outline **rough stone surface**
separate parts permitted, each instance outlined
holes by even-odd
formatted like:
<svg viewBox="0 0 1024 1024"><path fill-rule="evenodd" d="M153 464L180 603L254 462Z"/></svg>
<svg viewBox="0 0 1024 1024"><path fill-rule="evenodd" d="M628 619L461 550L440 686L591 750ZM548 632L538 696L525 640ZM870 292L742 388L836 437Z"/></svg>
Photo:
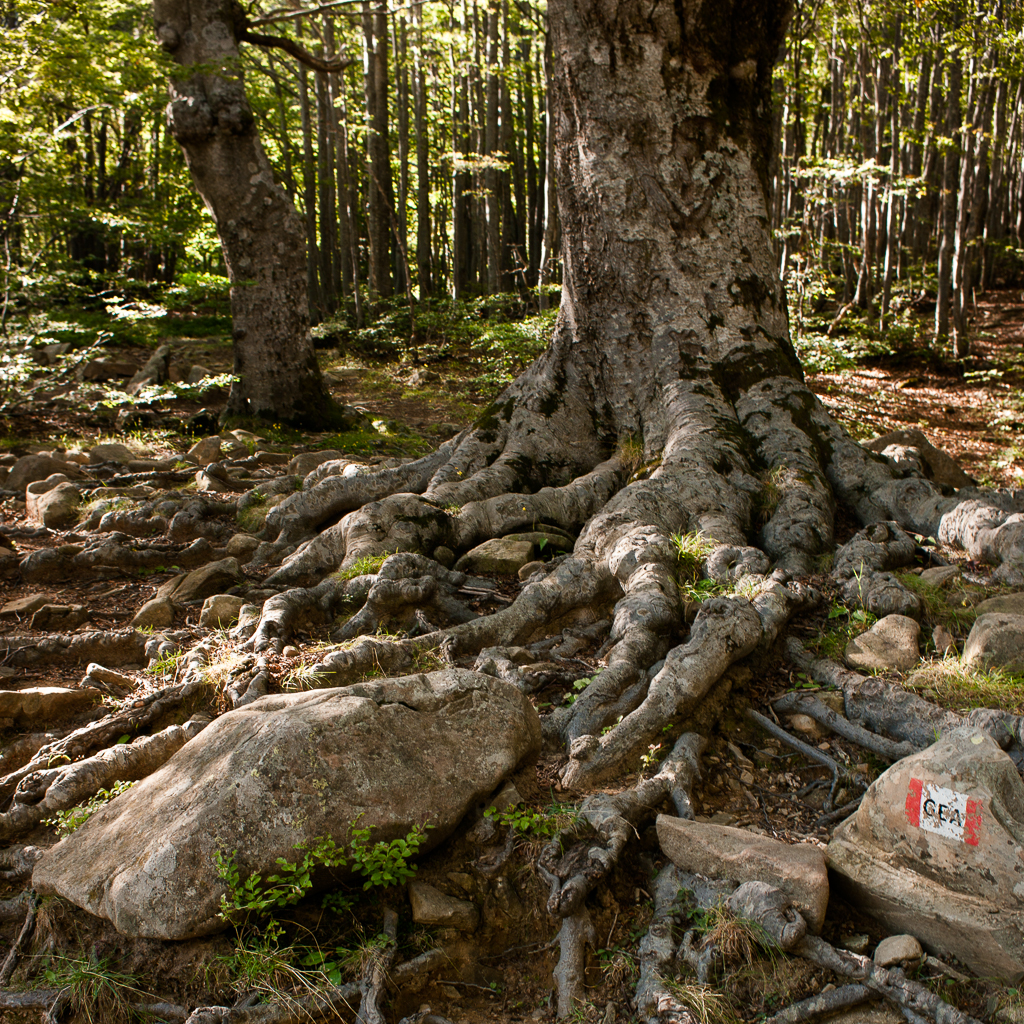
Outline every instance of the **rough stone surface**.
<svg viewBox="0 0 1024 1024"><path fill-rule="evenodd" d="M1016 979L1024 974L1024 786L1011 759L984 732L968 728L955 731L922 752L896 763L870 786L858 810L836 829L827 854L835 885L858 908L880 920L890 932L914 934L931 953L956 956L980 975Z"/></svg>
<svg viewBox="0 0 1024 1024"><path fill-rule="evenodd" d="M232 536L227 543L226 550L228 555L237 558L243 563L248 561L255 552L260 543L259 539L248 534L239 533Z"/></svg>
<svg viewBox="0 0 1024 1024"><path fill-rule="evenodd" d="M185 457L189 461L204 467L221 459L221 440L219 436L211 436L200 440L190 448Z"/></svg>
<svg viewBox="0 0 1024 1024"><path fill-rule="evenodd" d="M48 603L36 610L32 617L30 625L33 630L44 630L54 632L65 632L75 629L89 619L89 612L86 605L64 605Z"/></svg>
<svg viewBox="0 0 1024 1024"><path fill-rule="evenodd" d="M1024 593L1011 593L986 599L975 606L974 610L979 615L996 612L1017 615L1024 615Z"/></svg>
<svg viewBox="0 0 1024 1024"><path fill-rule="evenodd" d="M173 625L176 611L174 604L169 598L158 596L151 599L141 606L132 619L130 625L137 628L151 627L158 628Z"/></svg>
<svg viewBox="0 0 1024 1024"><path fill-rule="evenodd" d="M320 451L302 453L290 459L285 472L289 475L304 477L314 469L327 462L345 458L344 453L334 450L324 450Z"/></svg>
<svg viewBox="0 0 1024 1024"><path fill-rule="evenodd" d="M475 931L480 921L480 911L473 903L447 895L428 883L413 881L409 885L409 892L413 921L423 925L455 928L461 931Z"/></svg>
<svg viewBox="0 0 1024 1024"><path fill-rule="evenodd" d="M492 573L507 574L517 574L521 567L533 560L534 545L531 541L515 540L504 538L496 538L488 540L467 552L456 562L455 570L465 572L484 575Z"/></svg>
<svg viewBox="0 0 1024 1024"><path fill-rule="evenodd" d="M824 923L829 894L829 886L824 857L820 850L807 844L790 845L740 829L660 815L657 819L657 832L662 851L681 869L714 878L730 878L739 882L762 881L777 887L791 899L813 932L818 933Z"/></svg>
<svg viewBox="0 0 1024 1024"><path fill-rule="evenodd" d="M37 723L48 724L48 719L55 719L87 709L100 701L103 695L98 689L89 688L69 689L58 687L36 687L13 691L0 690L0 718L13 719L16 725L22 726Z"/></svg>
<svg viewBox="0 0 1024 1024"><path fill-rule="evenodd" d="M868 671L884 671L892 669L906 671L918 664L920 627L917 621L907 616L899 615L888 615L878 621L867 631L854 638L846 647L845 659L852 668Z"/></svg>
<svg viewBox="0 0 1024 1024"><path fill-rule="evenodd" d="M999 612L980 614L973 625L964 647L963 660L965 664L982 668L1000 667L1012 672L1024 672L1024 616Z"/></svg>
<svg viewBox="0 0 1024 1024"><path fill-rule="evenodd" d="M52 848L34 869L33 886L40 892L59 894L92 913L110 920L123 935L171 939L193 938L225 927L216 912L225 889L212 858L215 850L237 850L236 862L243 876L273 869L277 857L295 858L295 844L325 834L345 844L353 826L371 829L372 840L388 841L407 835L414 825L431 824L423 851L447 838L469 809L488 796L520 763L540 750L540 722L529 700L512 685L465 669L450 670L295 694L268 696L221 716L154 773L91 817L87 823Z"/></svg>
<svg viewBox="0 0 1024 1024"><path fill-rule="evenodd" d="M65 529L77 523L81 498L78 488L70 482L58 482L55 486L47 487L48 481L39 481L28 485L26 492L26 512L29 518L51 529Z"/></svg>
<svg viewBox="0 0 1024 1024"><path fill-rule="evenodd" d="M201 610L199 622L201 626L213 628L226 627L232 624L238 619L240 611L245 603L243 598L231 595L221 594L212 596L206 599Z"/></svg>
<svg viewBox="0 0 1024 1024"><path fill-rule="evenodd" d="M787 722L790 728L815 742L820 741L832 731L818 722L813 718L804 714L795 714L788 717Z"/></svg>
<svg viewBox="0 0 1024 1024"><path fill-rule="evenodd" d="M0 615L4 616L11 615L30 615L51 601L50 597L40 594L32 594L9 602L0 609Z"/></svg>
<svg viewBox="0 0 1024 1024"><path fill-rule="evenodd" d="M62 473L72 480L82 478L83 474L77 465L46 455L27 455L19 459L13 466L5 483L5 488L20 492L31 483L43 480L56 473Z"/></svg>
<svg viewBox="0 0 1024 1024"><path fill-rule="evenodd" d="M954 638L947 628L941 624L937 624L933 629L932 638L936 651L940 654L944 655L949 651L954 648Z"/></svg>
<svg viewBox="0 0 1024 1024"><path fill-rule="evenodd" d="M173 597L176 604L187 604L193 601L201 600L241 584L245 582L237 558L229 557L205 565L187 574L173 590Z"/></svg>
<svg viewBox="0 0 1024 1024"><path fill-rule="evenodd" d="M125 465L137 458L136 454L123 444L113 442L95 445L88 453L89 461L94 464L109 462L114 462Z"/></svg>
<svg viewBox="0 0 1024 1024"><path fill-rule="evenodd" d="M937 566L924 570L920 575L920 579L929 585L940 587L960 577L960 570L958 566L951 565L949 566Z"/></svg>
<svg viewBox="0 0 1024 1024"><path fill-rule="evenodd" d="M893 966L905 962L915 965L919 962L924 954L921 944L913 935L903 934L890 936L882 940L875 949L873 956L874 962L883 967Z"/></svg>

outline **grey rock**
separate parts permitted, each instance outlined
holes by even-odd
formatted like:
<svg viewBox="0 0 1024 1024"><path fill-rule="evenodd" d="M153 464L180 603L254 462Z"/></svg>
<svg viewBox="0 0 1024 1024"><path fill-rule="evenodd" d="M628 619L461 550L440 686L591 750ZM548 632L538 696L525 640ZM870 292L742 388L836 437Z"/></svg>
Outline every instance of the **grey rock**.
<svg viewBox="0 0 1024 1024"><path fill-rule="evenodd" d="M805 919L811 931L819 933L824 922L829 894L828 878L823 853L815 847L805 844L791 845L744 830L660 815L657 819L657 833L662 850L680 869L713 878L729 878L740 882L763 881L773 885L787 895Z"/></svg>
<svg viewBox="0 0 1024 1024"><path fill-rule="evenodd" d="M135 364L122 360L93 359L86 362L79 371L81 379L90 381L103 382L115 378L130 377L136 372Z"/></svg>
<svg viewBox="0 0 1024 1024"><path fill-rule="evenodd" d="M40 594L33 594L9 602L0 609L0 616L6 616L10 615L23 616L30 615L51 601L50 597Z"/></svg>
<svg viewBox="0 0 1024 1024"><path fill-rule="evenodd" d="M210 563L187 574L173 590L173 597L176 604L185 604L204 599L215 594L222 593L232 587L245 582L237 559L232 556Z"/></svg>
<svg viewBox="0 0 1024 1024"><path fill-rule="evenodd" d="M980 975L1016 979L1024 975L1024 887L1021 883L1021 865L1024 860L1024 786L1012 760L981 729L957 729L932 746L893 765L869 787L857 811L836 829L826 855L836 888L857 908L880 921L890 932L912 934L933 954L955 956Z"/></svg>
<svg viewBox="0 0 1024 1024"><path fill-rule="evenodd" d="M959 578L960 574L959 566L953 565L947 566L938 566L926 569L920 574L920 579L930 585L940 587Z"/></svg>
<svg viewBox="0 0 1024 1024"><path fill-rule="evenodd" d="M136 454L123 444L113 442L96 445L88 453L90 463L95 464L113 462L126 465L137 458Z"/></svg>
<svg viewBox="0 0 1024 1024"><path fill-rule="evenodd" d="M937 652L944 655L949 651L954 648L954 639L946 627L941 624L937 624L933 630L932 637L933 643Z"/></svg>
<svg viewBox="0 0 1024 1024"><path fill-rule="evenodd" d="M19 459L14 465L5 483L5 489L21 492L31 483L44 480L55 473L61 473L70 479L81 479L85 476L77 465L46 455L28 455Z"/></svg>
<svg viewBox="0 0 1024 1024"><path fill-rule="evenodd" d="M374 842L405 837L415 825L431 824L421 853L448 837L466 813L540 748L540 722L529 700L511 685L465 670L451 670L295 694L268 696L219 717L161 768L91 817L88 822L48 851L34 871L33 885L39 893L55 893L113 924L125 936L183 940L221 930L218 905L226 890L213 859L215 850L233 851L242 877L272 870L278 857L294 859L296 844L320 835L347 844L353 827L370 829Z"/></svg>
<svg viewBox="0 0 1024 1024"><path fill-rule="evenodd" d="M447 895L428 883L413 880L408 886L413 921L423 925L454 928L461 931L474 931L479 925L480 913L477 907L471 902Z"/></svg>
<svg viewBox="0 0 1024 1024"><path fill-rule="evenodd" d="M1024 615L1024 593L1012 593L986 599L974 606L975 612L979 615L996 612L1017 615Z"/></svg>
<svg viewBox="0 0 1024 1024"><path fill-rule="evenodd" d="M208 368L199 364L194 364L190 369L184 383L190 385L194 385L198 384L206 378L214 375Z"/></svg>
<svg viewBox="0 0 1024 1024"><path fill-rule="evenodd" d="M99 703L103 695L99 690L91 688L70 689L59 687L35 687L14 691L0 690L0 718L12 719L16 725L23 726L39 723L48 724L50 720L78 713Z"/></svg>
<svg viewBox="0 0 1024 1024"><path fill-rule="evenodd" d="M923 957L924 952L920 942L913 935L903 934L890 936L882 940L875 949L873 956L873 961L883 967L894 966L905 962L910 965L916 966Z"/></svg>
<svg viewBox="0 0 1024 1024"><path fill-rule="evenodd" d="M233 624L238 618L241 609L246 602L243 598L231 595L219 594L207 598L204 603L200 615L199 622L201 626L212 628L223 628Z"/></svg>
<svg viewBox="0 0 1024 1024"><path fill-rule="evenodd" d="M73 605L45 604L33 614L30 625L31 629L61 632L73 630L88 620L89 614L88 608L84 605Z"/></svg>
<svg viewBox="0 0 1024 1024"><path fill-rule="evenodd" d="M964 647L963 660L965 664L982 668L1001 667L1011 672L1024 672L1024 616L999 612L980 614L973 625Z"/></svg>
<svg viewBox="0 0 1024 1024"><path fill-rule="evenodd" d="M915 619L901 615L888 615L877 622L867 631L854 638L845 648L845 660L853 668L869 671L884 671L892 669L907 671L918 663L920 654L919 647L920 626Z"/></svg>
<svg viewBox="0 0 1024 1024"><path fill-rule="evenodd" d="M455 564L455 570L475 574L517 574L521 567L533 560L534 544L529 541L508 540L504 538L495 538L486 541L464 554Z"/></svg>
<svg viewBox="0 0 1024 1024"><path fill-rule="evenodd" d="M242 563L247 562L255 552L260 543L259 539L249 534L240 533L232 536L225 547L228 555L236 558Z"/></svg>
<svg viewBox="0 0 1024 1024"><path fill-rule="evenodd" d="M303 478L318 467L328 462L345 459L344 453L336 450L325 450L301 453L290 460L286 470L287 474L298 476Z"/></svg>
<svg viewBox="0 0 1024 1024"><path fill-rule="evenodd" d="M28 485L26 489L26 512L29 518L51 529L66 529L78 522L81 495L79 489L73 484L65 480L48 487L49 481L37 481Z"/></svg>
<svg viewBox="0 0 1024 1024"><path fill-rule="evenodd" d="M151 599L141 606L132 619L130 624L137 628L160 628L172 625L175 619L176 611L175 605L169 598L157 596Z"/></svg>
<svg viewBox="0 0 1024 1024"><path fill-rule="evenodd" d="M220 437L216 435L204 438L194 444L185 455L186 460L203 467L220 460L222 456L222 446Z"/></svg>

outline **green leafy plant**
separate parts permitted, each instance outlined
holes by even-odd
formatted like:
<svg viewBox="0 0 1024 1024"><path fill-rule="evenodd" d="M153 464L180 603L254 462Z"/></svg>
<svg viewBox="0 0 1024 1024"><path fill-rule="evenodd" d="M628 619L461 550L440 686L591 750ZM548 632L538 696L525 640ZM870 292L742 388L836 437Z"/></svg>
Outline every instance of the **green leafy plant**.
<svg viewBox="0 0 1024 1024"><path fill-rule="evenodd" d="M429 823L422 826L417 824L404 838L396 838L389 842L381 840L371 844L370 839L371 829L352 829L350 845L353 870L365 877L363 887L365 891L377 886L388 887L402 883L415 876L417 866L408 864L408 859L415 856L426 837L426 831L434 827Z"/></svg>
<svg viewBox="0 0 1024 1024"><path fill-rule="evenodd" d="M379 572L384 562L393 552L385 552L378 555L369 555L361 557L350 565L336 572L333 577L338 580L349 580L365 575L375 574Z"/></svg>
<svg viewBox="0 0 1024 1024"><path fill-rule="evenodd" d="M60 838L69 835L84 824L91 816L116 797L131 788L134 783L129 781L116 782L110 789L101 789L85 803L69 809L56 811L53 818L44 819L44 823L55 827ZM117 742L127 741L127 736Z"/></svg>

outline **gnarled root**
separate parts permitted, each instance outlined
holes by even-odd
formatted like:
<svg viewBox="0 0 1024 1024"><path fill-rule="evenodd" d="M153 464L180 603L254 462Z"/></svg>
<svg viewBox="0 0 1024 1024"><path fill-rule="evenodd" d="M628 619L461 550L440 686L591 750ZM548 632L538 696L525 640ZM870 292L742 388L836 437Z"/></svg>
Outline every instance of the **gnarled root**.
<svg viewBox="0 0 1024 1024"><path fill-rule="evenodd" d="M0 815L0 838L4 839L30 830L41 821L60 810L66 810L118 781L132 781L150 775L208 723L202 720L193 720L182 726L172 725L153 736L141 737L133 743L113 746L91 757L73 764L31 773L23 778L14 794L14 806L7 813Z"/></svg>
<svg viewBox="0 0 1024 1024"><path fill-rule="evenodd" d="M638 1017L648 1024L697 1024L688 1009L679 1002L666 982L672 971L676 950L672 937L672 928L676 900L680 886L674 865L667 865L659 874L654 883L654 913L647 932L640 944L640 975L635 995Z"/></svg>
<svg viewBox="0 0 1024 1024"><path fill-rule="evenodd" d="M356 1020L358 1024L386 1024L381 1007L387 980L388 971L395 958L397 943L397 933L398 915L391 908L386 908L384 914L383 934L385 938L384 948L372 956L366 966L360 984L361 1000Z"/></svg>
<svg viewBox="0 0 1024 1024"><path fill-rule="evenodd" d="M0 850L0 879L7 881L19 881L30 876L35 864L43 855L43 851L35 846L23 846L19 845Z"/></svg>
<svg viewBox="0 0 1024 1024"><path fill-rule="evenodd" d="M8 954L0 968L0 989L6 988L10 981L18 962L23 945L30 938L35 925L36 914L40 901L33 892L29 897L23 924Z"/></svg>
<svg viewBox="0 0 1024 1024"><path fill-rule="evenodd" d="M862 984L851 984L816 994L798 1003L791 1005L768 1019L764 1024L803 1024L821 1017L834 1014L857 1005L880 998L878 993Z"/></svg>
<svg viewBox="0 0 1024 1024"><path fill-rule="evenodd" d="M557 1017L562 1018L569 1016L581 998L580 994L584 978L587 944L596 945L596 934L589 913L585 907L581 907L572 914L563 919L561 928L556 938L560 948L559 962L553 972L557 993Z"/></svg>
<svg viewBox="0 0 1024 1024"><path fill-rule="evenodd" d="M977 1020L947 1003L920 983L907 978L903 971L897 968L882 968L869 958L843 950L838 950L819 937L806 935L799 945L794 948L795 953L841 975L854 979L898 1005L939 1024L980 1024Z"/></svg>

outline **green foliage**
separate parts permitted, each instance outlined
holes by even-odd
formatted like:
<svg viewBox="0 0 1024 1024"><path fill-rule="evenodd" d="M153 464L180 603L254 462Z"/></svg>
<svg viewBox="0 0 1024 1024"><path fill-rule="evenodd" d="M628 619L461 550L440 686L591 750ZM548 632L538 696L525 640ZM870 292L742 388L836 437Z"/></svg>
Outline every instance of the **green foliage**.
<svg viewBox="0 0 1024 1024"><path fill-rule="evenodd" d="M732 584L711 579L704 575L705 558L715 549L716 542L697 533L680 535L672 535L671 539L676 551L677 573L677 583L683 596L687 600L699 603L711 597L732 592Z"/></svg>
<svg viewBox="0 0 1024 1024"><path fill-rule="evenodd" d="M384 888L404 883L415 875L416 867L408 864L408 859L415 856L426 837L426 831L435 826L428 824L423 826L417 825L403 838L397 838L388 842L384 841L370 842L370 829L352 829L350 845L352 866L355 871L365 877L363 885L364 891L378 886Z"/></svg>
<svg viewBox="0 0 1024 1024"><path fill-rule="evenodd" d="M55 811L53 818L44 819L44 824L56 827L59 839L67 836L80 827L94 814L109 802L132 787L133 782L121 781L116 783L109 789L101 789L84 804L65 810ZM127 741L126 736L117 742Z"/></svg>
<svg viewBox="0 0 1024 1024"><path fill-rule="evenodd" d="M393 552L385 552L378 555L369 555L361 557L347 567L340 569L334 574L334 578L340 580L349 580L361 576L379 573L384 562Z"/></svg>
<svg viewBox="0 0 1024 1024"><path fill-rule="evenodd" d="M842 662L846 646L853 638L866 630L877 621L876 616L860 608L850 609L845 605L837 602L832 604L828 612L826 626L819 634L807 641L808 648L821 656Z"/></svg>
<svg viewBox="0 0 1024 1024"><path fill-rule="evenodd" d="M579 824L580 816L577 807L554 801L546 807L542 808L531 807L524 804L516 804L499 811L493 805L484 811L484 816L526 838L543 839L552 837Z"/></svg>
<svg viewBox="0 0 1024 1024"><path fill-rule="evenodd" d="M294 847L302 855L297 861L289 861L285 858L277 858L278 871L264 879L258 874L252 874L243 879L235 859L237 850L227 854L219 849L214 851L213 857L217 866L218 876L226 885L228 891L221 897L220 916L227 921L239 914L262 913L272 908L282 908L296 903L306 895L312 886L312 874L319 868L334 868L346 866L347 860L345 854L330 837L317 837Z"/></svg>

